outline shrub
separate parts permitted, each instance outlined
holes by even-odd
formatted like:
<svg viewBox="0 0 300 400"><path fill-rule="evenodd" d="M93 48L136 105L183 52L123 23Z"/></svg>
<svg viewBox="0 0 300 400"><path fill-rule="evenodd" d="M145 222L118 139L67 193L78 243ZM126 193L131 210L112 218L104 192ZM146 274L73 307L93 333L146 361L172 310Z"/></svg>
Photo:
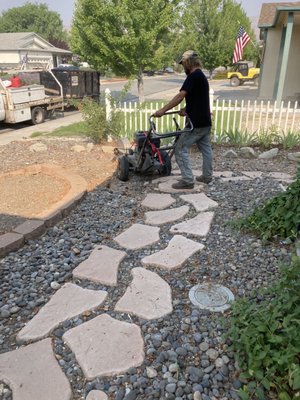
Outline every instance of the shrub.
<svg viewBox="0 0 300 400"><path fill-rule="evenodd" d="M247 130L243 131L236 129L235 130L231 129L231 130L224 132L227 137L227 142L233 145L240 146L238 147L248 146L254 143L255 135L254 133L249 133Z"/></svg>
<svg viewBox="0 0 300 400"><path fill-rule="evenodd" d="M268 149L277 144L280 142L281 130L277 127L274 124L267 129L264 129L258 132L255 139L255 143L261 146L266 149Z"/></svg>
<svg viewBox="0 0 300 400"><path fill-rule="evenodd" d="M251 215L241 220L240 225L242 227L256 232L264 241L275 237L295 239L299 233L300 229L300 166L297 172L297 177L296 181L289 185L286 191L279 194L266 202L263 206L257 207Z"/></svg>
<svg viewBox="0 0 300 400"><path fill-rule="evenodd" d="M224 322L228 330L226 335L231 341L231 348L234 352L242 372L239 378L247 382L239 392L240 397L245 400L251 398L265 399L268 391L276 392L277 398L281 400L288 400L300 398L300 368L299 364L300 350L300 257L293 256L291 265L282 269L279 282L262 293L263 300L259 302L253 302L254 295L249 299L242 299L233 304L231 317Z"/></svg>
<svg viewBox="0 0 300 400"><path fill-rule="evenodd" d="M282 134L281 138L280 136L279 142L283 147L285 149L291 149L300 145L300 132L298 132L288 131L286 134Z"/></svg>
<svg viewBox="0 0 300 400"><path fill-rule="evenodd" d="M111 118L109 122L106 118L106 110L105 106L101 104L96 102L89 98L85 98L80 102L76 102L76 105L81 112L82 112L83 118L86 123L87 129L87 134L95 143L99 143L105 140L110 136L120 136L121 130L121 119L120 112L117 112L114 107L112 107Z"/></svg>

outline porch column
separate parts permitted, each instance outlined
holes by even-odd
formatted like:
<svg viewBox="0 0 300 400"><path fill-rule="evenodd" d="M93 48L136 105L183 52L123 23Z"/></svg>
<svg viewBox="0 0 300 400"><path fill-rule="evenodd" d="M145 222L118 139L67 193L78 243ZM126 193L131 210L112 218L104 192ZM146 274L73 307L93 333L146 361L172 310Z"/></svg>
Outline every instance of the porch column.
<svg viewBox="0 0 300 400"><path fill-rule="evenodd" d="M278 85L276 99L277 103L280 103L282 100L283 91L284 87L288 62L290 48L292 35L293 24L294 20L294 16L292 12L291 11L288 15L288 19L287 23L286 32L283 51L282 58L279 75Z"/></svg>

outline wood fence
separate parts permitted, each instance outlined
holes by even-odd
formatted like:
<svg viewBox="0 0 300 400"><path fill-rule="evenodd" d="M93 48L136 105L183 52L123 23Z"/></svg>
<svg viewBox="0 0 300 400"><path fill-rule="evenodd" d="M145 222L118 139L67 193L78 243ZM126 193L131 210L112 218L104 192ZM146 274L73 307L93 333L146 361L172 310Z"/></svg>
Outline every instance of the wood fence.
<svg viewBox="0 0 300 400"><path fill-rule="evenodd" d="M300 132L300 110L298 102L278 102L250 100L246 101L218 100L214 100L214 93L211 89L210 97L210 101L212 112L214 139L216 140L218 136L235 131L246 132L250 134L257 134L271 132L275 132L285 134L289 132ZM122 124L123 130L122 134L127 137L131 137L135 131L146 131L149 127L149 117L158 109L162 107L161 102L154 102L142 104L142 105L137 102L123 102L116 105L116 109L122 112ZM156 119L157 131L162 132L175 130L175 125L171 115L167 115L162 118ZM107 117L110 118L111 108L111 103L109 99L110 93L106 88L106 103ZM177 121L182 128L185 120L183 117L176 117ZM177 106L173 110L179 110L181 106Z"/></svg>

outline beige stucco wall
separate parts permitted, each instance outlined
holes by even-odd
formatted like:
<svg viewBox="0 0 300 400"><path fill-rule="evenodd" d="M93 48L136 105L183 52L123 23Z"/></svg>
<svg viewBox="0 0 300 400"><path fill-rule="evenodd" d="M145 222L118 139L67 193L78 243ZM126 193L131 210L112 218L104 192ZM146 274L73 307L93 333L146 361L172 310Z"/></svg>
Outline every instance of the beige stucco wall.
<svg viewBox="0 0 300 400"><path fill-rule="evenodd" d="M300 26L294 26L293 28L291 44L288 60L287 71L285 83L283 93L283 99L290 98L299 98L300 94L300 34Z"/></svg>
<svg viewBox="0 0 300 400"><path fill-rule="evenodd" d="M272 100L273 98L274 86L276 77L278 61L280 49L281 37L281 28L277 27L275 28L269 28L268 30L265 51L263 60L263 64L261 70L261 74L259 92L259 98L264 99Z"/></svg>

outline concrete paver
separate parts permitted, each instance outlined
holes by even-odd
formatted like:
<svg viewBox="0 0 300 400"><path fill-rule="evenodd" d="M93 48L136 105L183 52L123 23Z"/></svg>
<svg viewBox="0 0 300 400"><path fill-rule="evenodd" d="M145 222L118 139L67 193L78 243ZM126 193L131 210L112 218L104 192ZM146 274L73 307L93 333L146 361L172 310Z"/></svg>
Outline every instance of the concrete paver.
<svg viewBox="0 0 300 400"><path fill-rule="evenodd" d="M153 193L149 193L142 202L141 205L148 208L152 209L161 210L166 208L170 206L176 202L176 200L169 194Z"/></svg>
<svg viewBox="0 0 300 400"><path fill-rule="evenodd" d="M118 269L121 262L126 256L126 252L118 250L102 245L96 247L92 252L88 259L82 262L79 266L75 268L73 272L73 277L81 279L87 279L96 282L102 283L106 285L115 286L117 285L117 281Z"/></svg>
<svg viewBox="0 0 300 400"><path fill-rule="evenodd" d="M47 335L62 322L81 314L82 312L93 309L101 305L104 301L108 293L104 291L96 291L82 288L71 283L67 283L55 293L47 304L43 307L40 310L17 335L17 341L25 341L34 340L45 337Z"/></svg>
<svg viewBox="0 0 300 400"><path fill-rule="evenodd" d="M205 211L209 209L216 208L218 205L218 203L208 197L203 193L199 193L195 194L181 195L180 198L185 201L193 205L197 212Z"/></svg>
<svg viewBox="0 0 300 400"><path fill-rule="evenodd" d="M0 256L3 256L9 252L18 249L24 242L24 236L20 234L16 233L6 233L2 235L0 235Z"/></svg>
<svg viewBox="0 0 300 400"><path fill-rule="evenodd" d="M180 207L158 211L150 211L145 213L145 222L146 224L155 225L162 225L168 223L173 222L182 218L189 212L189 207L187 206L182 206Z"/></svg>
<svg viewBox="0 0 300 400"><path fill-rule="evenodd" d="M147 256L142 259L142 264L147 266L147 265L159 267L169 270L171 270L182 266L187 259L197 252L203 249L204 245L186 238L180 235L175 235L170 241L168 245L165 249L151 255Z"/></svg>
<svg viewBox="0 0 300 400"><path fill-rule="evenodd" d="M171 289L167 282L162 279L159 275L143 268L135 268L131 270L134 279L127 289L124 295L117 303L115 309L116 311L130 313L147 320L160 318L172 312L172 300Z"/></svg>
<svg viewBox="0 0 300 400"><path fill-rule="evenodd" d="M48 338L33 344L0 355L0 380L2 380L10 386L13 392L13 400L70 400L72 396L71 388L69 382L56 361L52 348L51 339Z"/></svg>
<svg viewBox="0 0 300 400"><path fill-rule="evenodd" d="M27 220L13 229L13 231L20 234L24 236L25 240L32 239L41 235L45 230L45 222L41 220Z"/></svg>
<svg viewBox="0 0 300 400"><path fill-rule="evenodd" d="M193 235L202 237L207 235L209 231L214 215L214 213L212 212L203 212L201 213L200 213L195 217L191 219L175 225L171 227L170 232L173 233L184 233L191 234Z"/></svg>
<svg viewBox="0 0 300 400"><path fill-rule="evenodd" d="M138 224L133 224L132 226L122 233L113 239L120 245L125 248L133 250L139 249L155 243L159 241L159 234L160 228L146 225Z"/></svg>
<svg viewBox="0 0 300 400"><path fill-rule="evenodd" d="M104 314L68 331L63 335L63 339L72 350L87 379L94 379L98 377L110 376L126 372L129 368L138 366L142 364L144 359L144 344L140 328L136 325L114 319L109 316Z"/></svg>

